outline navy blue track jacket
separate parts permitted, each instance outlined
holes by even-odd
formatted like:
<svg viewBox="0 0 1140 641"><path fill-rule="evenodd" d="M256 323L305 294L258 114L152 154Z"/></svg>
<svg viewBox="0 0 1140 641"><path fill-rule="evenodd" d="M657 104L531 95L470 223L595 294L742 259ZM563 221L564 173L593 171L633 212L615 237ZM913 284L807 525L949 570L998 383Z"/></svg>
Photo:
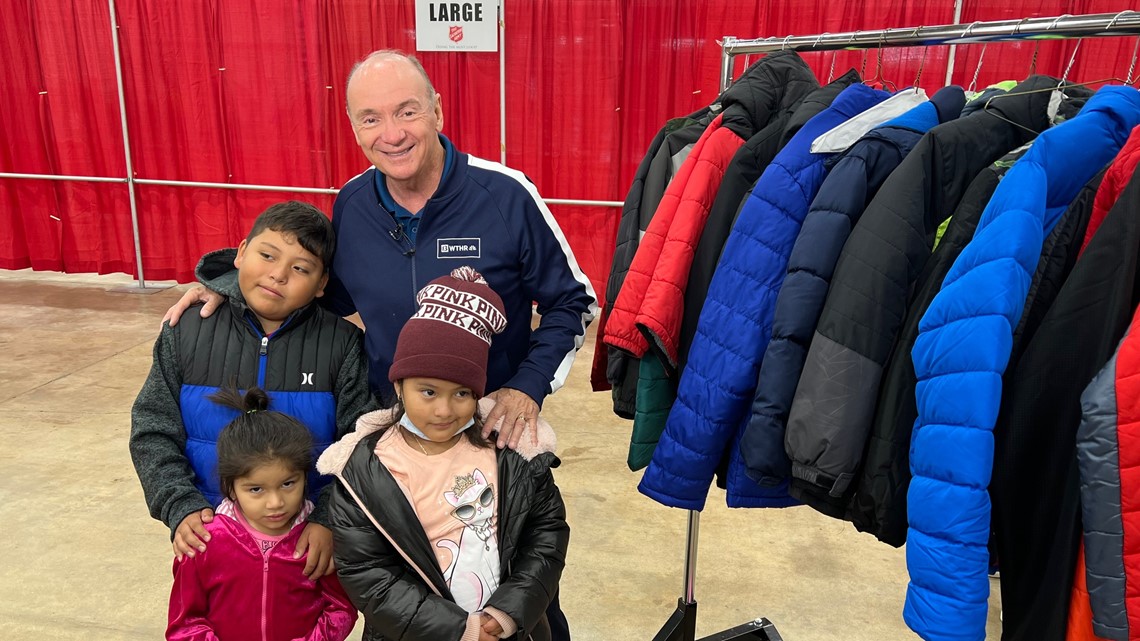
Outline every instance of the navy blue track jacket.
<svg viewBox="0 0 1140 641"><path fill-rule="evenodd" d="M505 303L508 322L505 332L494 337L489 354L487 392L507 387L522 391L541 404L545 397L563 385L597 307L592 285L580 269L562 231L532 183L521 172L459 152L455 162L423 209L415 242L400 230L392 213L383 207L376 186L375 167L350 180L337 196L332 213L338 244L323 305L343 316L359 311L365 325L370 384L386 403L394 399L388 373L401 327L415 312L415 293L430 281L466 264L479 271ZM536 329L531 329L532 301L542 318ZM440 136L445 148L453 148L444 136Z"/></svg>

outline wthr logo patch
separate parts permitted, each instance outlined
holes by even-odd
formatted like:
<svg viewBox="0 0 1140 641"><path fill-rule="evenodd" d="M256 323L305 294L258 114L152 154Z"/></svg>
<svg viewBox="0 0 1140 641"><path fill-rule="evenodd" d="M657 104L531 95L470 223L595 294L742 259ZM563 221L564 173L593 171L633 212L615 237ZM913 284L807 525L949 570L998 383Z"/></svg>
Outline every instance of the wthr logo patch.
<svg viewBox="0 0 1140 641"><path fill-rule="evenodd" d="M458 259L481 258L481 238L442 238L437 240L437 259Z"/></svg>

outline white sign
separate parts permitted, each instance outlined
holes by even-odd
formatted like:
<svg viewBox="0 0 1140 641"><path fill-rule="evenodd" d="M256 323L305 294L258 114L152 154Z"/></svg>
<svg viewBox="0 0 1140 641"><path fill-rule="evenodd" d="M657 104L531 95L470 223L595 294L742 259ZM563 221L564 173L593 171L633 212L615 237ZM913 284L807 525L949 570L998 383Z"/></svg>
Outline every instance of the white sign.
<svg viewBox="0 0 1140 641"><path fill-rule="evenodd" d="M498 12L499 0L476 0L458 1L416 0L416 51L454 51L493 52L498 50Z"/></svg>

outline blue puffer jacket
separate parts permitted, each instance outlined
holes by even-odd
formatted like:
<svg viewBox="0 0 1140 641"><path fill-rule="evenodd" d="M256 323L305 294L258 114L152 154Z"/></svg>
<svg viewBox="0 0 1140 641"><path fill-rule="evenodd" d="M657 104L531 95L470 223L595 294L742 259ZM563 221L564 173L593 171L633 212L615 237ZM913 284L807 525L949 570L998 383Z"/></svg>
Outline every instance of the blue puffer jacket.
<svg viewBox="0 0 1140 641"><path fill-rule="evenodd" d="M916 106L905 114L870 131L838 158L812 203L789 258L786 279L776 301L771 338L761 364L750 420L742 438L740 450L751 477L763 485L775 485L790 476L791 465L784 448L784 430L811 339L824 304L836 263L852 228L886 179L930 128L959 116L966 100L961 87L951 86L940 90L933 100Z"/></svg>
<svg viewBox="0 0 1140 641"><path fill-rule="evenodd" d="M795 504L787 495L787 485L761 488L746 477L736 444L754 391L759 363L771 334L771 316L793 244L812 199L826 174L824 162L831 154L813 154L808 150L816 137L887 98L889 94L858 83L840 93L830 107L809 120L765 170L742 207L713 277L686 368L681 375L677 398L667 420L664 433L638 489L661 504L701 511L714 471L731 442L732 454L727 481L729 505L735 507L781 507Z"/></svg>
<svg viewBox="0 0 1140 641"><path fill-rule="evenodd" d="M912 355L918 380L916 393L919 415L912 438L910 465L913 476L908 495L907 561L911 579L904 609L904 620L920 637L932 641L979 641L985 637L988 590L987 576L990 503L987 491L993 466L993 429L1001 400L1002 378L1010 354L1013 330L1018 324L1044 240L1081 187L1116 154L1140 118L1140 92L1126 87L1104 87L1089 101L1078 116L1040 135L1031 150L1008 172L988 204L973 240L958 257L922 320Z"/></svg>

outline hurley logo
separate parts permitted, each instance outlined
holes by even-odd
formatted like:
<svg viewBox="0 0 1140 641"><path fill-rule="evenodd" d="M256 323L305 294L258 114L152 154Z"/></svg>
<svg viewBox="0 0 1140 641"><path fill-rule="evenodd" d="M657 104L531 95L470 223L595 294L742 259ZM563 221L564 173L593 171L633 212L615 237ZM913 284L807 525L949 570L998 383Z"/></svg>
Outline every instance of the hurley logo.
<svg viewBox="0 0 1140 641"><path fill-rule="evenodd" d="M313 379L314 373L312 372L306 372L308 373L302 372L302 385L314 385Z"/></svg>

